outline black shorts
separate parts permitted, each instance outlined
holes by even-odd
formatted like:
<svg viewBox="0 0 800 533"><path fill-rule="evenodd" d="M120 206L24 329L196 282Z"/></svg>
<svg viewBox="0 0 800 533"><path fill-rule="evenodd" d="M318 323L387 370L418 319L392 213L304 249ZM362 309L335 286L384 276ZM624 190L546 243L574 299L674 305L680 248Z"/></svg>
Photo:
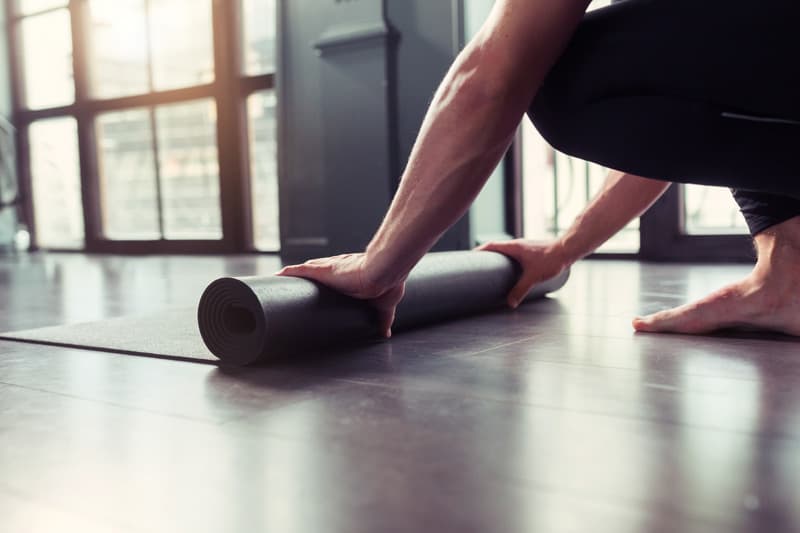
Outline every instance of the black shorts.
<svg viewBox="0 0 800 533"><path fill-rule="evenodd" d="M794 0L626 0L587 14L564 53L548 75L531 106L529 115L543 136L560 151L625 172L666 181L731 187L753 234L800 214L800 2Z"/></svg>

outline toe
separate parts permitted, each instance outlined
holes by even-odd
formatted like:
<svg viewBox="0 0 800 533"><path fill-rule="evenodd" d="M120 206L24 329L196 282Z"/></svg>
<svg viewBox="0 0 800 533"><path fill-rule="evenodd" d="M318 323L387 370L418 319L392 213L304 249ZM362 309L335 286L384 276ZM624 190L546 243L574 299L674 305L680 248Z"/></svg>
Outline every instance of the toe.
<svg viewBox="0 0 800 533"><path fill-rule="evenodd" d="M740 322L736 314L743 310L740 292L734 287L729 287L713 294L700 301L633 320L633 326L637 331L648 332L667 332L697 334L710 332Z"/></svg>
<svg viewBox="0 0 800 533"><path fill-rule="evenodd" d="M633 321L633 326L635 330L643 332L679 332L686 333L699 331L700 324L699 315L701 310L689 308L691 306L684 306L677 308L663 311L643 317L637 318Z"/></svg>

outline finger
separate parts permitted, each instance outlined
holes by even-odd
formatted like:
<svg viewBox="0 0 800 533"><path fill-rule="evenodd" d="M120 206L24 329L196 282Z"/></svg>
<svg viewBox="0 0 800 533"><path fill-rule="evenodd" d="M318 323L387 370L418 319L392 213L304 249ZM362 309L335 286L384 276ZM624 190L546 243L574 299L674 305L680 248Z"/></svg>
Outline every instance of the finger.
<svg viewBox="0 0 800 533"><path fill-rule="evenodd" d="M391 309L379 309L379 328L381 335L385 338L391 338L392 334L392 330L391 330L395 317L396 311L395 313L396 308L392 307Z"/></svg>
<svg viewBox="0 0 800 533"><path fill-rule="evenodd" d="M373 302L378 316L378 326L380 334L385 338L391 338L392 333L391 328L395 319L396 311L396 302L382 302L378 300Z"/></svg>
<svg viewBox="0 0 800 533"><path fill-rule="evenodd" d="M478 251L485 251L502 252L509 249L513 245L509 242L490 242L482 245L475 249Z"/></svg>
<svg viewBox="0 0 800 533"><path fill-rule="evenodd" d="M373 301L373 305L377 308L379 323L379 327L382 335L386 338L391 338L392 334L391 328L395 319L397 306L405 295L405 284L401 285L391 290L379 298Z"/></svg>
<svg viewBox="0 0 800 533"><path fill-rule="evenodd" d="M288 265L283 267L274 275L280 276L284 276L289 275L289 273L294 271L297 267L297 265Z"/></svg>
<svg viewBox="0 0 800 533"><path fill-rule="evenodd" d="M322 267L327 266L331 264L335 258L325 257L327 258L320 258L310 259L303 264L307 266Z"/></svg>
<svg viewBox="0 0 800 533"><path fill-rule="evenodd" d="M530 291L539 280L537 276L523 275L522 277L512 289L507 298L509 306L516 309L524 300Z"/></svg>
<svg viewBox="0 0 800 533"><path fill-rule="evenodd" d="M302 264L300 265L291 265L283 267L276 275L281 276L301 276L307 273L311 270L308 265Z"/></svg>
<svg viewBox="0 0 800 533"><path fill-rule="evenodd" d="M332 283L336 277L330 268L306 264L285 267L276 275L288 277L298 277L313 280L326 285Z"/></svg>

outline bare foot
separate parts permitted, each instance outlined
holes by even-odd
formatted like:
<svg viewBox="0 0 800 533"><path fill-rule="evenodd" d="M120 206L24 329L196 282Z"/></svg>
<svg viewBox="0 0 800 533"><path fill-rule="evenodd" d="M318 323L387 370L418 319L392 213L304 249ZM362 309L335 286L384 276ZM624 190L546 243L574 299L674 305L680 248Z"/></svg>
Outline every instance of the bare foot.
<svg viewBox="0 0 800 533"><path fill-rule="evenodd" d="M696 302L634 320L632 325L638 332L666 332L695 334L708 333L719 329L738 328L765 330L800 336L800 216L769 229L755 237L759 259L752 273L744 279L715 292Z"/></svg>

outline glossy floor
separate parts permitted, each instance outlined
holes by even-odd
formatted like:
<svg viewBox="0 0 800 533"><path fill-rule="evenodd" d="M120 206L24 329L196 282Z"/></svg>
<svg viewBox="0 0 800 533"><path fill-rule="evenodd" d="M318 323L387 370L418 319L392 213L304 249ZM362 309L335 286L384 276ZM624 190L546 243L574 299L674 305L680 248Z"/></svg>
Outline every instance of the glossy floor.
<svg viewBox="0 0 800 533"><path fill-rule="evenodd" d="M634 335L629 326L631 316L683 302L746 273L746 266L643 265L625 262L591 262L578 265L568 286L554 297L514 312L476 318L402 335L392 340L273 368L222 371L214 366L0 342L0 513L3 531L240 532L497 532L510 531L675 532L800 531L800 343L788 338L740 335L705 337ZM65 255L0 258L0 329L7 330L102 318L194 302L207 281L220 275L270 273L279 266L274 258L105 258Z"/></svg>

